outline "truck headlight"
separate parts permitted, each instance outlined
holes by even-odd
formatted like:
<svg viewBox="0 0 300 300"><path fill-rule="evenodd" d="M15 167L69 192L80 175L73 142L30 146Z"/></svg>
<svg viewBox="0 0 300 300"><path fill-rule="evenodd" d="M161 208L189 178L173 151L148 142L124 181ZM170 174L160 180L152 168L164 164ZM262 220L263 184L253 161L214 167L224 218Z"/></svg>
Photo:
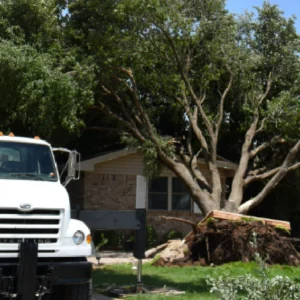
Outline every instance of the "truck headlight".
<svg viewBox="0 0 300 300"><path fill-rule="evenodd" d="M79 231L78 232L77 230L73 236L73 240L75 244L79 245L83 243L85 237L83 232Z"/></svg>

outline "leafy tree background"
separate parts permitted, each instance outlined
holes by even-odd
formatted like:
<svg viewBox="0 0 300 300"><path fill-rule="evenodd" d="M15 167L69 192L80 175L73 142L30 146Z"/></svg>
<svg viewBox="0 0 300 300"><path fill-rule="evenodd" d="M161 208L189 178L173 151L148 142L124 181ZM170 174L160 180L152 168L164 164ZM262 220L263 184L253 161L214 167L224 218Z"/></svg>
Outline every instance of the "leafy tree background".
<svg viewBox="0 0 300 300"><path fill-rule="evenodd" d="M54 131L63 128L71 132L76 131L81 124L80 116L86 111L87 106L93 103L94 68L87 58L79 63L73 54L73 50L64 45L63 30L63 25L60 18L60 10L55 1L20 1L3 0L0 7L0 126L3 131L13 130L20 134L29 135L38 134L50 139Z"/></svg>
<svg viewBox="0 0 300 300"><path fill-rule="evenodd" d="M175 153L178 159L184 159L188 152L185 142L189 140L189 147L208 153L207 163L212 175L213 185L209 186L198 173L197 181L202 181L213 201L218 202L220 198L220 185L214 161L216 152L236 162L237 158L251 152L245 163L240 163L240 174L233 182L232 202L239 206L245 186L259 179L266 180L276 173L281 178L285 172L274 169L271 173L253 173L262 168L271 169L281 163L291 147L298 140L297 123L299 115L297 96L297 82L299 75L299 61L296 53L299 48L299 38L295 30L293 19L285 19L277 7L265 3L263 8L258 8L256 15L246 15L236 21L224 8L224 1L169 1L133 1L90 1L88 5L81 1L74 1L69 6L70 13L66 28L71 43L75 42L82 50L92 56L98 67L94 109L100 116L106 115L115 121L112 125L121 125L124 141L142 151L150 167L147 171L148 175L156 175L164 164L181 174L188 170L195 173L193 168L179 169L179 163L169 160ZM196 195L194 199L200 206L207 195L194 186L188 175L181 177ZM253 140L254 134L249 139L247 151L241 152L247 128L257 128L263 127L263 132ZM205 102L202 107L194 107L193 99L194 95L204 96ZM189 113L203 108L197 123L194 127ZM131 101L136 97L141 102L146 116ZM273 188L279 181L274 175L266 186ZM197 129L209 143L208 150L196 133ZM182 92L186 96L189 112L182 98ZM148 117L151 124L146 125ZM212 209L203 207L204 211ZM222 93L224 98L220 104ZM190 135L189 128L193 127Z"/></svg>
<svg viewBox="0 0 300 300"><path fill-rule="evenodd" d="M156 168L147 171L155 173L161 166L151 143L141 145L132 140L126 129L98 108L102 102L124 118L112 94L108 96L103 87L115 92L129 103L131 95L120 80L128 80L127 74L120 75L120 66L132 69L145 108L160 140L161 145L165 145L164 137L168 137L167 142L173 141L170 151L177 151L189 135L187 128L189 123L180 103L175 99L182 84L180 76L178 76L170 47L163 41L164 37L159 25L169 19L175 42L183 58L189 49L193 49L191 68L191 82L198 94L205 88L209 100L204 104L210 121L214 122L218 117L219 94L217 90L224 91L230 79L229 64L231 71L235 73L234 83L224 105L224 116L218 144L218 154L234 162L240 157L245 132L250 123L255 106L251 99L265 88L269 73L276 74L268 100L260 109L261 117L269 116L264 133L258 136L255 142L257 146L274 137L281 136L261 152L257 159L249 164L249 170L266 166L271 169L281 163L291 147L299 138L298 121L300 117L298 99L299 61L295 51L299 51L299 38L295 30L293 19L285 19L277 8L266 3L255 15L244 15L236 21L224 8L224 1L131 1L111 0L69 1L68 5L63 1L4 1L0 3L0 126L5 131L13 130L20 135L39 134L55 143L63 141L82 150L86 156L120 146L120 138L140 148ZM299 191L292 185L297 182L298 173L291 173L268 197L264 205L256 210L259 215L265 206L269 217L291 218L293 214L277 207L287 207L281 199L289 199L294 204ZM247 188L244 201L252 197L258 185L257 192L264 186L257 183ZM193 136L190 144L195 148L199 148L199 141ZM68 6L68 15L61 13ZM203 134L208 137L207 129ZM200 121L199 127L204 128Z"/></svg>

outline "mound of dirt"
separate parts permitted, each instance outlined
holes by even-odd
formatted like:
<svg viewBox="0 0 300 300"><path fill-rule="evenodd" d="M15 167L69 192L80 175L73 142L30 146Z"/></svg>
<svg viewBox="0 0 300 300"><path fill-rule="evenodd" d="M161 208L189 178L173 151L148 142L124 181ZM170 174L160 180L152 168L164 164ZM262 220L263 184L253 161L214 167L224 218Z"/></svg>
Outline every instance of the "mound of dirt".
<svg viewBox="0 0 300 300"><path fill-rule="evenodd" d="M238 221L218 220L214 219L204 224L197 226L195 231L186 238L186 242L189 250L184 258L180 259L175 259L171 262L162 258L154 263L159 266L168 265L215 265L238 261L248 262L254 259L255 253L259 253L261 257L265 259L268 264L299 265L299 256L292 243L286 230L269 225L259 221Z"/></svg>

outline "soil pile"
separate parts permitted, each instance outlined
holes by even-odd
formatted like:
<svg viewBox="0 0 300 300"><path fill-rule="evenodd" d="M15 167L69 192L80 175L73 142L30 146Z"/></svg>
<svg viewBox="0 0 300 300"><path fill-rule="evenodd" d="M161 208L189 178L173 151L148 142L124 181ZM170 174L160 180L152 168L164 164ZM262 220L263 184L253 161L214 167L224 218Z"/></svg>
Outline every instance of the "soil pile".
<svg viewBox="0 0 300 300"><path fill-rule="evenodd" d="M255 253L259 253L261 257L265 259L268 264L299 265L299 256L290 239L288 231L283 228L277 228L271 225L266 224L260 221L233 221L212 219L204 224L198 225L193 232L186 237L186 243L188 247L188 251L184 259L173 259L172 264L183 265L189 265L194 264L199 265L219 265L225 263L239 261L247 262L253 260ZM171 265L170 261L160 258L154 265Z"/></svg>

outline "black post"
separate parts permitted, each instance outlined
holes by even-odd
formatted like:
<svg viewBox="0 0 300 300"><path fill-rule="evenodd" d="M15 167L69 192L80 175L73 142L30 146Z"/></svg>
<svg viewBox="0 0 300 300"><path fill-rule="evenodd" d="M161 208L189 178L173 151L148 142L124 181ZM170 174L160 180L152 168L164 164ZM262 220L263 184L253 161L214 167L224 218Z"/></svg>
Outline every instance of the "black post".
<svg viewBox="0 0 300 300"><path fill-rule="evenodd" d="M18 276L17 291L18 299L25 300L34 300L36 292L37 286L37 268L38 248L37 244L31 242L25 241L20 244L20 248L18 272Z"/></svg>
<svg viewBox="0 0 300 300"><path fill-rule="evenodd" d="M138 259L144 259L145 257L146 243L146 210L144 209L136 209L136 219L138 223L137 225L136 236L134 253L134 257Z"/></svg>

